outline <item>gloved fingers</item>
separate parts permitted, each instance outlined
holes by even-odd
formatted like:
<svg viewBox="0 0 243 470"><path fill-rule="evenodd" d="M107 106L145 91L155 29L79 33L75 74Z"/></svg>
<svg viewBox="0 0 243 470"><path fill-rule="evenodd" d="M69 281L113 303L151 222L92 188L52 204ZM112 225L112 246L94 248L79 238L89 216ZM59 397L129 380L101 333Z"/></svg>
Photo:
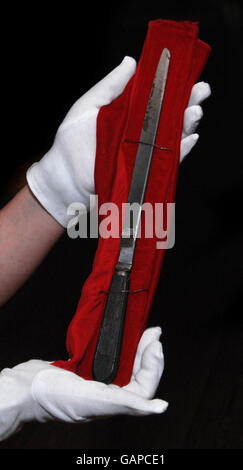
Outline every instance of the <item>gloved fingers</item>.
<svg viewBox="0 0 243 470"><path fill-rule="evenodd" d="M196 83L194 86L193 85L188 105L188 107L195 105L199 105L201 103L211 95L211 90L210 85L206 82L202 82L204 81Z"/></svg>
<svg viewBox="0 0 243 470"><path fill-rule="evenodd" d="M164 357L163 353L162 344L158 341L154 341L148 345L143 354L141 361L141 365L135 376L127 386L123 387L124 389L129 391L140 395L147 399L151 399L155 394L157 389L163 372L164 366Z"/></svg>
<svg viewBox="0 0 243 470"><path fill-rule="evenodd" d="M195 133L195 131L203 115L203 111L200 105L203 101L211 95L211 89L208 83L204 82L197 82L192 88L192 89L188 105L184 113L183 129L182 134L180 153L180 164L187 155L188 155L196 143L199 137L199 135Z"/></svg>
<svg viewBox="0 0 243 470"><path fill-rule="evenodd" d="M195 133L185 137L181 140L180 153L180 164L186 156L192 149L198 140L199 136L199 135Z"/></svg>
<svg viewBox="0 0 243 470"><path fill-rule="evenodd" d="M203 115L203 111L201 106L199 105L193 105L185 109L184 116L182 138L186 137L188 135L195 133L195 131Z"/></svg>
<svg viewBox="0 0 243 470"><path fill-rule="evenodd" d="M53 419L68 422L77 422L84 421L100 417L106 415L110 415L119 413L120 402L116 400L118 395L114 395L114 392L120 391L120 387L113 385L109 386L99 382L84 379L72 372L62 369L53 366L53 369L40 372L33 381L31 389L32 396L38 405L53 417Z"/></svg>
<svg viewBox="0 0 243 470"><path fill-rule="evenodd" d="M140 416L145 416L153 414L161 414L165 412L168 407L168 402L161 399L148 400L141 397L132 393L131 392L131 396L128 391L124 392L124 396L123 405L119 408L119 413L114 410L111 414L127 415Z"/></svg>
<svg viewBox="0 0 243 470"><path fill-rule="evenodd" d="M152 328L147 328L144 332L141 337L138 345L136 354L132 373L132 377L134 377L140 368L141 366L141 359L144 352L147 347L150 343L159 339L162 333L162 331L160 327L150 327Z"/></svg>
<svg viewBox="0 0 243 470"><path fill-rule="evenodd" d="M143 415L158 413L162 413L167 408L168 404L162 400L149 400L129 391L119 387L113 387L97 382L91 381L87 381L70 372L53 367L53 370L41 371L36 377L32 385L32 395L38 404L55 419L67 422L80 422L120 414Z"/></svg>
<svg viewBox="0 0 243 470"><path fill-rule="evenodd" d="M110 402L113 402L115 405L120 404L119 409L115 412L110 406L110 414L119 414L142 415L147 415L152 414L163 413L167 409L168 405L166 401L159 399L149 399L146 393L141 394L141 386L138 385L133 387L131 383L128 385L115 390L113 388L114 394L113 398L110 396Z"/></svg>

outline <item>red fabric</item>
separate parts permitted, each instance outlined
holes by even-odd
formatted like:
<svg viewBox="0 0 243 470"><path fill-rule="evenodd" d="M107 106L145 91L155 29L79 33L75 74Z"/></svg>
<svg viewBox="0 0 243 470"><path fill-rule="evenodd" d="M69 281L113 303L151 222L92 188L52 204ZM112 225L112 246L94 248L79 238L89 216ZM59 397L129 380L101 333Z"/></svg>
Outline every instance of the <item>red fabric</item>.
<svg viewBox="0 0 243 470"><path fill-rule="evenodd" d="M184 111L187 105L192 87L197 80L206 63L211 48L198 39L198 23L157 20L149 23L147 35L135 76L129 82L123 94L110 105L102 108L98 115L96 164L95 169L95 185L100 205L105 202L115 202L121 209L121 204L127 201L128 193L138 145L125 142L125 140L139 140L142 125L155 71L163 48L166 47L170 50L171 58L161 117L156 141L157 145L172 149L172 152L155 149L151 166L149 179L144 202L174 202L179 161L181 135L182 131ZM107 296L99 291L108 291L119 252L119 238L100 238L91 273L84 285L76 313L69 327L67 335L67 348L71 361L56 361L54 365L70 370L87 379L92 379L92 362ZM124 385L129 382L138 343L146 325L161 269L164 251L156 248L157 237L151 238L140 237L137 241L129 290L149 289L129 296L119 371L114 383Z"/></svg>

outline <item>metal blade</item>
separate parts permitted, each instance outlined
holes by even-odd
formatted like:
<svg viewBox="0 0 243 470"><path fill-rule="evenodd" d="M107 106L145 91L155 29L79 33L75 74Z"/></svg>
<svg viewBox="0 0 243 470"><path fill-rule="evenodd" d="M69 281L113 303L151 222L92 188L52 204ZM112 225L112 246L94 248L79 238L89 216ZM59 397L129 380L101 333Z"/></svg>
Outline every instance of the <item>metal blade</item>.
<svg viewBox="0 0 243 470"><path fill-rule="evenodd" d="M168 49L164 48L161 55L156 71L150 95L147 106L137 152L132 178L124 219L120 243L120 254L118 264L126 269L131 269L135 246L140 223L142 206L143 202L149 174L160 116L166 84L170 59L170 53ZM130 211L133 205L134 210ZM131 221L131 213L133 217Z"/></svg>

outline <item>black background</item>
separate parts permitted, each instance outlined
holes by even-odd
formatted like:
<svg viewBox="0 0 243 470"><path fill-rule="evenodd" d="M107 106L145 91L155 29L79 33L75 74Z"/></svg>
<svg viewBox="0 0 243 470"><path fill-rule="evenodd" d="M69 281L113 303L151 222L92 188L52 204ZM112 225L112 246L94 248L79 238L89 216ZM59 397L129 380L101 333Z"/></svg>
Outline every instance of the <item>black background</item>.
<svg viewBox="0 0 243 470"><path fill-rule="evenodd" d="M149 20L160 18L200 21L200 38L212 46L212 52L201 79L210 83L213 96L203 105L204 117L199 128L200 140L180 168L176 204L176 245L166 255L149 323L162 326L166 366L157 396L168 400L170 404L165 415L142 418L122 417L81 425L72 425L61 423L29 424L18 434L0 444L0 449L81 449L157 448L172 449L243 449L243 329L241 293L242 289L242 152L240 144L241 130L241 65L242 49L240 44L241 12L239 0L189 2L165 1L101 3L58 6L54 12L37 2L27 9L14 7L1 16L5 27L2 43L2 113L4 124L2 128L1 185L1 206L25 183L25 171L31 162L37 160L49 149L58 126L73 103L86 91L119 63L126 54L139 59ZM66 357L65 340L67 327L75 311L83 283L90 272L97 244L96 240L70 240L65 234L24 287L1 309L0 348L0 368L12 366L32 358L54 360Z"/></svg>

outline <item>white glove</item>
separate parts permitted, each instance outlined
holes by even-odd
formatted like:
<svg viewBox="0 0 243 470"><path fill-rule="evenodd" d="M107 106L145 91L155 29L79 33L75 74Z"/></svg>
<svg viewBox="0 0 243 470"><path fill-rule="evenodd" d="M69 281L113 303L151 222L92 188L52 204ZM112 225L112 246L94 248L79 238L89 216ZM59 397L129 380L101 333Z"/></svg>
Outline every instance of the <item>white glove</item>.
<svg viewBox="0 0 243 470"><path fill-rule="evenodd" d="M80 98L71 108L58 130L52 147L42 159L30 167L27 172L27 181L31 190L42 205L62 226L67 227L69 221L73 216L67 214L67 209L71 203L80 202L89 210L90 195L95 194L94 179L94 169L96 150L96 134L97 116L101 107L109 104L122 93L129 80L136 71L136 61L130 57L125 57L122 63L103 79ZM202 82L193 86L189 107L185 112L184 127L181 145L181 160L188 154L198 139L198 134L193 133L202 116L202 111L199 103L210 94L209 84Z"/></svg>
<svg viewBox="0 0 243 470"><path fill-rule="evenodd" d="M93 381L85 380L73 373L54 366L49 362L38 360L31 360L25 363L18 365L11 369L3 369L0 375L0 441L4 440L22 428L24 423L35 420L42 423L51 420L57 420L72 423L86 422L98 418L104 418L114 415L145 415L162 413L167 409L168 403L160 399L152 399L157 389L164 367L164 357L160 340L161 330L158 326L146 330L141 337L136 354L131 381L128 385L121 387L112 384L108 385Z"/></svg>

